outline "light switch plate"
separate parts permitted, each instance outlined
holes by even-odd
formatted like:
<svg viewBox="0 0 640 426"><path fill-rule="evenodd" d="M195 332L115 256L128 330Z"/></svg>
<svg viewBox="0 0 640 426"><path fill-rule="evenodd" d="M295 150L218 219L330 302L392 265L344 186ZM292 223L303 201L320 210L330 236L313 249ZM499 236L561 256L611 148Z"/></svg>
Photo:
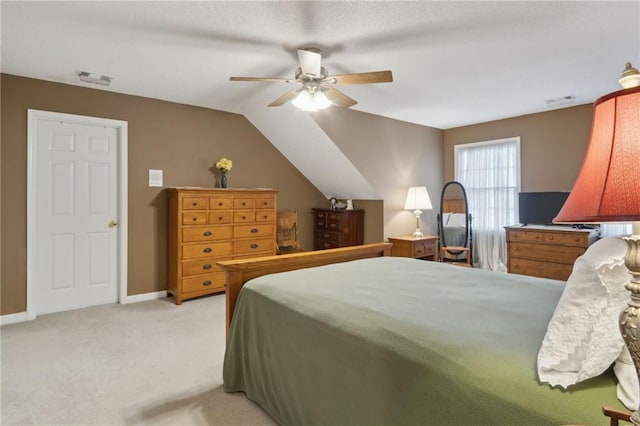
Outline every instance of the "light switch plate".
<svg viewBox="0 0 640 426"><path fill-rule="evenodd" d="M149 169L149 187L162 187L163 185L163 170L159 170Z"/></svg>

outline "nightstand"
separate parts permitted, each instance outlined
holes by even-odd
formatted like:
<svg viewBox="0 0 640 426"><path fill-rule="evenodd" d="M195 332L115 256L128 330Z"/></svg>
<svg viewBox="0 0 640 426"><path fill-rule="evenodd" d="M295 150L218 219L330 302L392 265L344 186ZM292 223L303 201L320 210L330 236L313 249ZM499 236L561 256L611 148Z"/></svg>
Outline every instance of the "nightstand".
<svg viewBox="0 0 640 426"><path fill-rule="evenodd" d="M437 261L437 251L436 249L438 238L437 236L426 236L422 237L405 236L401 237L388 237L388 241L393 244L391 255L397 257L407 257L419 259L424 258L428 258L433 261Z"/></svg>

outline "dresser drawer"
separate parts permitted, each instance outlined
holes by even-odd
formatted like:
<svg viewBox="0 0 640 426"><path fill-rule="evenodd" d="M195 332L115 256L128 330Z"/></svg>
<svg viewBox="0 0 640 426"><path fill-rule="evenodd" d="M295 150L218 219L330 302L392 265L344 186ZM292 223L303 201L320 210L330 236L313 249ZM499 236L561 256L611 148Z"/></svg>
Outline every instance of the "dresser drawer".
<svg viewBox="0 0 640 426"><path fill-rule="evenodd" d="M544 232L519 231L515 231L511 230L508 233L508 241L516 241L539 242L544 242Z"/></svg>
<svg viewBox="0 0 640 426"><path fill-rule="evenodd" d="M207 274L215 272L221 271L216 264L217 261L226 260L232 259L230 255L225 257L210 258L206 259L201 259L181 262L182 266L182 276L189 276Z"/></svg>
<svg viewBox="0 0 640 426"><path fill-rule="evenodd" d="M268 209L273 210L275 205L275 199L272 197L265 197L261 198L256 198L255 201L255 208L258 209Z"/></svg>
<svg viewBox="0 0 640 426"><path fill-rule="evenodd" d="M182 225L202 225L207 223L207 213L203 212L188 212L182 214Z"/></svg>
<svg viewBox="0 0 640 426"><path fill-rule="evenodd" d="M182 242L188 242L211 241L230 239L232 236L232 226L218 226L196 227L185 227L182 231Z"/></svg>
<svg viewBox="0 0 640 426"><path fill-rule="evenodd" d="M509 244L509 257L515 257L555 262L560 263L564 263L572 265L579 256L584 253L584 249L580 247L566 246L561 246L546 244L532 244L520 242L513 242Z"/></svg>
<svg viewBox="0 0 640 426"><path fill-rule="evenodd" d="M255 253L260 253L269 252L274 250L274 242L272 238L264 238L260 239L239 241L234 241L234 247L233 251L234 255L245 255Z"/></svg>
<svg viewBox="0 0 640 426"><path fill-rule="evenodd" d="M231 198L221 198L217 197L215 198L211 198L209 201L209 209L212 210L229 210L233 208L233 199Z"/></svg>
<svg viewBox="0 0 640 426"><path fill-rule="evenodd" d="M225 277L225 273L221 271L202 276L182 279L182 291L186 293L201 291L215 291L216 287L220 291L224 291Z"/></svg>
<svg viewBox="0 0 640 426"><path fill-rule="evenodd" d="M544 241L548 243L567 245L582 247L588 247L588 235L584 234L572 233L549 233L544 236Z"/></svg>
<svg viewBox="0 0 640 426"><path fill-rule="evenodd" d="M330 220L328 220L326 225L326 229L334 231L340 231L343 229L342 225L340 221Z"/></svg>
<svg viewBox="0 0 640 426"><path fill-rule="evenodd" d="M228 241L226 242L215 242L199 244L186 244L182 245L182 259L188 259L197 258L218 257L232 254L232 242Z"/></svg>
<svg viewBox="0 0 640 426"><path fill-rule="evenodd" d="M333 232L320 230L316 230L314 233L314 240L320 241L320 240L333 243L337 245L338 244L340 243L340 233L338 232Z"/></svg>
<svg viewBox="0 0 640 426"><path fill-rule="evenodd" d="M335 248L339 248L341 244L332 241L326 240L315 240L314 243L314 250L319 250Z"/></svg>
<svg viewBox="0 0 640 426"><path fill-rule="evenodd" d="M258 222L274 222L275 220L276 215L274 211L256 211L255 216L255 221Z"/></svg>
<svg viewBox="0 0 640 426"><path fill-rule="evenodd" d="M236 223L251 223L255 221L255 212L251 211L241 211L239 212L235 212L233 216L233 222Z"/></svg>
<svg viewBox="0 0 640 426"><path fill-rule="evenodd" d="M508 266L508 272L513 273L539 277L566 281L572 272L572 264L552 263L552 262L532 260L513 257L509 257Z"/></svg>
<svg viewBox="0 0 640 426"><path fill-rule="evenodd" d="M197 197L184 197L182 200L182 210L206 210L208 206L208 198L201 197L195 198Z"/></svg>
<svg viewBox="0 0 640 426"><path fill-rule="evenodd" d="M252 198L236 198L233 202L233 206L235 210L249 209L253 209L255 205L255 200Z"/></svg>
<svg viewBox="0 0 640 426"><path fill-rule="evenodd" d="M213 212L209 212L208 219L209 224L232 224L233 213L229 211L215 211Z"/></svg>
<svg viewBox="0 0 640 426"><path fill-rule="evenodd" d="M274 230L274 226L271 224L254 224L250 225L234 225L234 238L243 238L256 237L256 238L268 236L273 236Z"/></svg>
<svg viewBox="0 0 640 426"><path fill-rule="evenodd" d="M275 218L275 213L272 211L260 211L250 212L242 211L234 213L234 217L233 221L236 223L266 222L273 222Z"/></svg>

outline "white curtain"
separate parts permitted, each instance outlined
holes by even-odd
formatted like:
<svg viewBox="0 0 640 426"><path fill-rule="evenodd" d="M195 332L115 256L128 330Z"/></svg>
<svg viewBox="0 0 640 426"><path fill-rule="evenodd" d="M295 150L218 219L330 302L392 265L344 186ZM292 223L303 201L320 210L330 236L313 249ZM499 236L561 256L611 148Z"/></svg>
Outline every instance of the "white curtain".
<svg viewBox="0 0 640 426"><path fill-rule="evenodd" d="M499 271L507 271L506 264L507 255L505 226L518 224L517 198L520 188L519 138L511 138L506 140L460 145L455 146L456 179L464 185L468 197L469 211L472 215L472 224L475 265L480 268Z"/></svg>
<svg viewBox="0 0 640 426"><path fill-rule="evenodd" d="M631 223L603 223L600 227L600 235L603 239L605 237L622 236L628 236L632 234L632 227Z"/></svg>

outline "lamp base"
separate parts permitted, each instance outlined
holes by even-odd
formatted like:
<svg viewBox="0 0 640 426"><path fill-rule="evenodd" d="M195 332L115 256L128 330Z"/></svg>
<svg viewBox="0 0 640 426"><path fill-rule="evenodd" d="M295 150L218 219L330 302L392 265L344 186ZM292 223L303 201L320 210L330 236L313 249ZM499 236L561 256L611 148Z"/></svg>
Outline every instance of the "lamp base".
<svg viewBox="0 0 640 426"><path fill-rule="evenodd" d="M631 355L637 373L640 379L640 223L636 221L633 225L633 236L623 238L627 243L627 253L625 257L625 264L631 275L631 281L624 287L631 293L631 297L626 308L622 312L620 316L620 330L626 345ZM631 417L631 422L635 425L640 425L640 410L636 410Z"/></svg>
<svg viewBox="0 0 640 426"><path fill-rule="evenodd" d="M420 238L424 237L424 234L419 230L421 229L417 229L412 235L413 237Z"/></svg>

